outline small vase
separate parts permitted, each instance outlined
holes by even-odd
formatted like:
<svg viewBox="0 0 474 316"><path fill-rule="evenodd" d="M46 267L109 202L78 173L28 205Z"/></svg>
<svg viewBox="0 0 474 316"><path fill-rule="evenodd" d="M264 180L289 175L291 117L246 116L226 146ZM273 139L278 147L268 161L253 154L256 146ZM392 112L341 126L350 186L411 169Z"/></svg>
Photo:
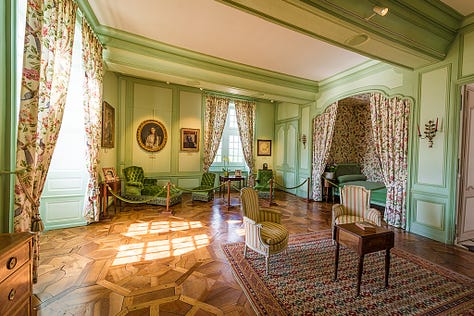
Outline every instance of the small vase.
<svg viewBox="0 0 474 316"><path fill-rule="evenodd" d="M229 175L229 171L224 171L223 175L224 173L224 177L228 177Z"/></svg>

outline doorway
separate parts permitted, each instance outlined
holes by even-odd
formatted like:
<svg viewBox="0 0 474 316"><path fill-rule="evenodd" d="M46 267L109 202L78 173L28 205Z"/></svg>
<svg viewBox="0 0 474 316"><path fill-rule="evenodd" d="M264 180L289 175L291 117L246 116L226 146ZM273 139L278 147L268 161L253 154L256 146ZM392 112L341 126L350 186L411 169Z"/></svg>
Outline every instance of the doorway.
<svg viewBox="0 0 474 316"><path fill-rule="evenodd" d="M459 172L458 175L459 178L458 189L459 202L457 226L457 241L467 247L474 250L474 170L473 166L474 162L474 82L463 87L462 109L461 116L461 126L460 135L461 135Z"/></svg>

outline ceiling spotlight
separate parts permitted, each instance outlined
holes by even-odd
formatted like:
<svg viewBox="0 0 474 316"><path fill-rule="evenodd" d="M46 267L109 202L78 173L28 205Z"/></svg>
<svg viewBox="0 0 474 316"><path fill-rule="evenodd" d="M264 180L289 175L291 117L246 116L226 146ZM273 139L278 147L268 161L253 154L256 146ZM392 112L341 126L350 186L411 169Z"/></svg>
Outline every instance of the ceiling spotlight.
<svg viewBox="0 0 474 316"><path fill-rule="evenodd" d="M371 19L371 18L377 14L381 16L385 16L388 12L390 10L386 7L374 6L373 9L373 14L367 18L366 19L367 21Z"/></svg>
<svg viewBox="0 0 474 316"><path fill-rule="evenodd" d="M390 10L386 7L382 7L376 6L373 9L373 11L377 14L381 16L385 16L388 12Z"/></svg>

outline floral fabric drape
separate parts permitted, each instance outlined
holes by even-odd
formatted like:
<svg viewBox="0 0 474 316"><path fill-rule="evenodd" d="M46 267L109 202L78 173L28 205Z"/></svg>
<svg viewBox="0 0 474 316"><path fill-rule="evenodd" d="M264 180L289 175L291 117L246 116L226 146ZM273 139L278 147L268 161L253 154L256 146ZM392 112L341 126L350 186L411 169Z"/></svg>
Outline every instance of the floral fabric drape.
<svg viewBox="0 0 474 316"><path fill-rule="evenodd" d="M312 189L312 195L314 200L318 201L322 201L322 196L321 177L324 171L329 155L333 137L337 111L337 102L328 107L324 113L314 118L313 123L313 147L312 170L312 178L313 182Z"/></svg>
<svg viewBox="0 0 474 316"><path fill-rule="evenodd" d="M39 212L39 203L62 121L71 67L72 51L76 13L76 4L71 0L29 0L27 6L25 36L23 71L20 96L21 97L18 124L17 153L16 168L27 170L16 177L15 190L14 230L18 232L29 231L37 232L42 230L43 226ZM37 233L34 240L33 271L33 279L36 281L39 258L39 239Z"/></svg>
<svg viewBox="0 0 474 316"><path fill-rule="evenodd" d="M248 175L253 175L255 171L254 150L254 133L255 115L256 103L252 101L239 100L235 100L236 118L241 142L244 156L246 163L250 170Z"/></svg>
<svg viewBox="0 0 474 316"><path fill-rule="evenodd" d="M229 105L230 99L221 97L208 95L206 97L205 124L204 127L204 144L203 171L208 172L217 152L225 125Z"/></svg>
<svg viewBox="0 0 474 316"><path fill-rule="evenodd" d="M382 168L384 183L387 188L387 194L384 218L387 223L393 226L402 228L406 228L406 205L408 145L408 125L411 103L408 99L401 99L397 97L392 98L388 98L379 93L372 93L370 97L370 103L372 126L376 152L380 159Z"/></svg>
<svg viewBox="0 0 474 316"><path fill-rule="evenodd" d="M89 174L89 181L87 189L87 198L84 212L86 220L89 222L99 221L100 212L98 207L99 181L98 160L101 136L101 111L102 89L103 72L102 53L102 47L85 20L83 18L82 27L83 63L85 70L84 95L85 129L87 142L86 147L86 163Z"/></svg>

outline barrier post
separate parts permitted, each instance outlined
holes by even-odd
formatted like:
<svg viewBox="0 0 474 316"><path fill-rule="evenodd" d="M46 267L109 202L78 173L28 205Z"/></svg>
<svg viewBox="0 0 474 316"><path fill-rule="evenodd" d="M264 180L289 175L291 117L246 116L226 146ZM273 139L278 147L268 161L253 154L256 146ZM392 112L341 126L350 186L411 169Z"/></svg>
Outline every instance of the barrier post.
<svg viewBox="0 0 474 316"><path fill-rule="evenodd" d="M307 202L308 204L311 200L310 199L310 177L308 177L307 180Z"/></svg>
<svg viewBox="0 0 474 316"><path fill-rule="evenodd" d="M169 209L170 197L170 186L171 186L170 182L167 183L167 187L166 204L166 212L165 210L164 214L171 215L172 215L172 213Z"/></svg>
<svg viewBox="0 0 474 316"><path fill-rule="evenodd" d="M277 204L273 202L273 178L271 178L270 181L270 193L269 202L269 206L276 205L277 205Z"/></svg>
<svg viewBox="0 0 474 316"><path fill-rule="evenodd" d="M228 201L227 206L228 208L232 206L231 205L230 202L231 204L230 191L231 181L229 180L227 180L227 187Z"/></svg>

